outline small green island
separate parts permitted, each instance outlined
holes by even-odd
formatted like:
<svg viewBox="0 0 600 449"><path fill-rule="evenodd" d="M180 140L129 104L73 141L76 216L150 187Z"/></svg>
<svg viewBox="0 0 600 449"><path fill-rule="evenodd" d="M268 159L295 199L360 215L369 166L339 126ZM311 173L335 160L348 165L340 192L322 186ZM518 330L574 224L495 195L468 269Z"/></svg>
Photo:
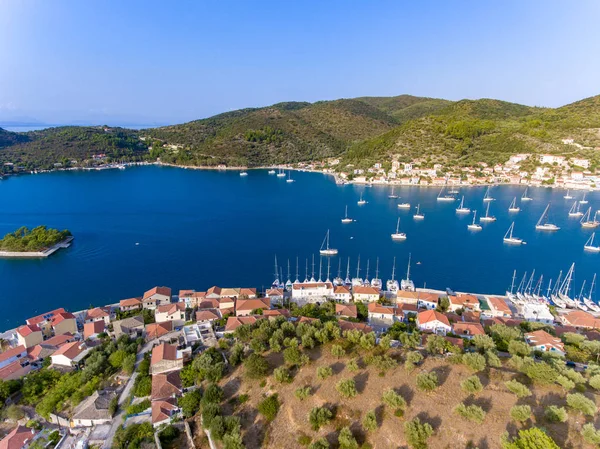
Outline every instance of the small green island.
<svg viewBox="0 0 600 449"><path fill-rule="evenodd" d="M6 234L0 241L0 257L46 257L52 254L59 249L68 247L73 239L71 232L65 229L61 231L41 225L31 229L24 226L11 233Z"/></svg>

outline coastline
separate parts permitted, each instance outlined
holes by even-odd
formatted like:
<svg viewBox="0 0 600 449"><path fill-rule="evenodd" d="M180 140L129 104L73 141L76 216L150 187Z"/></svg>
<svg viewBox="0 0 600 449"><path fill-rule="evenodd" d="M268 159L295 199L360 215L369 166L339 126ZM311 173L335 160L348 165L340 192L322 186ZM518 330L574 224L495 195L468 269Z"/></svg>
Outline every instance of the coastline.
<svg viewBox="0 0 600 449"><path fill-rule="evenodd" d="M1 251L0 252L0 258L46 258L53 254L57 251L63 248L68 248L71 244L74 238L73 236L69 236L69 237L42 251L28 252Z"/></svg>

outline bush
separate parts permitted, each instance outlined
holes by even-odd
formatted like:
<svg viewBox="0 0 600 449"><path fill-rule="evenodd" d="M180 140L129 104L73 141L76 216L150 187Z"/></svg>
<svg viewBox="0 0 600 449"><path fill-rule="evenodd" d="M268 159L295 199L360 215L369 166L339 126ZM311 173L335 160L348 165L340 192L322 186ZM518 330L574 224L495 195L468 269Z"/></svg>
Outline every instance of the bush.
<svg viewBox="0 0 600 449"><path fill-rule="evenodd" d="M524 422L531 418L532 411L530 405L516 405L511 408L510 413L511 418L515 421L520 422Z"/></svg>
<svg viewBox="0 0 600 449"><path fill-rule="evenodd" d="M308 446L311 442L312 441L311 437L305 434L303 434L298 437L298 443L302 446Z"/></svg>
<svg viewBox="0 0 600 449"><path fill-rule="evenodd" d="M422 362L423 358L422 354L416 351L412 351L407 354L406 360L404 365L406 370L408 371L412 371L416 366L417 365Z"/></svg>
<svg viewBox="0 0 600 449"><path fill-rule="evenodd" d="M207 403L202 405L202 424L203 428L208 429L210 428L213 419L220 415L221 411L219 404L213 403Z"/></svg>
<svg viewBox="0 0 600 449"><path fill-rule="evenodd" d="M311 387L308 386L299 388L295 391L295 397L302 401L303 400L310 396L311 391Z"/></svg>
<svg viewBox="0 0 600 449"><path fill-rule="evenodd" d="M331 367L327 366L329 367L319 367L317 370L317 376L320 380L324 380L329 377L333 375L333 371Z"/></svg>
<svg viewBox="0 0 600 449"><path fill-rule="evenodd" d="M167 425L160 433L159 437L162 444L167 444L167 445L177 439L180 433L180 431L178 428L171 425Z"/></svg>
<svg viewBox="0 0 600 449"><path fill-rule="evenodd" d="M432 391L436 389L438 385L438 378L436 372L430 372L428 373L421 373L416 376L416 385L419 390L428 392Z"/></svg>
<svg viewBox="0 0 600 449"><path fill-rule="evenodd" d="M600 431L596 429L592 423L587 424L583 425L582 432L583 437L586 442L593 445L600 446Z"/></svg>
<svg viewBox="0 0 600 449"><path fill-rule="evenodd" d="M309 413L309 422L311 426L314 431L318 431L321 427L330 421L333 417L333 413L328 409L324 407L314 407Z"/></svg>
<svg viewBox="0 0 600 449"><path fill-rule="evenodd" d="M332 355L338 358L343 357L346 353L346 352L341 345L335 344L333 346L332 344L331 351Z"/></svg>
<svg viewBox="0 0 600 449"><path fill-rule="evenodd" d="M144 411L151 407L151 403L149 399L145 399L139 403L133 404L127 407L126 412L127 415L135 415Z"/></svg>
<svg viewBox="0 0 600 449"><path fill-rule="evenodd" d="M405 399L401 395L396 393L392 388L385 390L382 396L382 400L385 405L396 410L401 409L399 410L404 410L407 406Z"/></svg>
<svg viewBox="0 0 600 449"><path fill-rule="evenodd" d="M565 391L569 391L575 388L575 383L565 376L561 375L559 375L556 381Z"/></svg>
<svg viewBox="0 0 600 449"><path fill-rule="evenodd" d="M347 363L346 367L349 371L354 372L358 371L359 367L357 362L354 358L353 360L351 360Z"/></svg>
<svg viewBox="0 0 600 449"><path fill-rule="evenodd" d="M218 385L214 384L210 384L205 390L202 397L201 401L203 405L208 404L216 404L220 403L223 399L223 391Z"/></svg>
<svg viewBox="0 0 600 449"><path fill-rule="evenodd" d="M13 421L17 421L23 418L25 415L21 408L14 404L10 404L4 411L4 416L8 419Z"/></svg>
<svg viewBox="0 0 600 449"><path fill-rule="evenodd" d="M462 356L462 362L472 370L476 372L484 370L486 366L486 360L484 356L478 353L469 353Z"/></svg>
<svg viewBox="0 0 600 449"><path fill-rule="evenodd" d="M557 380L558 376L558 372L551 366L544 362L526 362L523 366L521 370L525 374L536 383L541 384L552 384Z"/></svg>
<svg viewBox="0 0 600 449"><path fill-rule="evenodd" d="M487 360L487 362L490 367L498 368L502 367L502 363L500 359L495 352L491 351L487 351L485 355Z"/></svg>
<svg viewBox="0 0 600 449"><path fill-rule="evenodd" d="M597 408L594 402L586 397L580 393L576 393L572 394L567 394L567 403L571 408L580 412L585 415L592 416L597 412Z"/></svg>
<svg viewBox="0 0 600 449"><path fill-rule="evenodd" d="M565 408L552 405L546 408L544 413L545 417L548 421L556 423L561 422L566 422L568 418L567 412Z"/></svg>
<svg viewBox="0 0 600 449"><path fill-rule="evenodd" d="M531 351L530 347L526 343L515 340L511 340L508 345L508 351L512 356L517 355L523 357L530 355Z"/></svg>
<svg viewBox="0 0 600 449"><path fill-rule="evenodd" d="M518 397L521 398L530 396L532 394L529 388L516 380L513 380L505 382L505 386L514 394Z"/></svg>
<svg viewBox="0 0 600 449"><path fill-rule="evenodd" d="M596 390L600 390L600 374L599 374L591 377L590 377L589 381L589 385Z"/></svg>
<svg viewBox="0 0 600 449"><path fill-rule="evenodd" d="M471 376L462 381L460 385L463 390L464 391L471 394L475 394L480 392L483 390L483 386L480 380L477 376Z"/></svg>
<svg viewBox="0 0 600 449"><path fill-rule="evenodd" d="M187 393L183 396L178 399L178 405L183 413L184 417L189 418L195 415L199 409L202 396L201 390L197 389Z"/></svg>
<svg viewBox="0 0 600 449"><path fill-rule="evenodd" d="M369 431L373 431L377 429L378 426L375 412L373 411L368 411L363 419L362 424L365 430Z"/></svg>
<svg viewBox="0 0 600 449"><path fill-rule="evenodd" d="M433 429L431 425L427 423L421 423L420 418L415 418L414 420L406 422L404 425L404 431L406 439L410 447L414 449L427 449L427 441L433 433Z"/></svg>
<svg viewBox="0 0 600 449"><path fill-rule="evenodd" d="M340 380L336 385L336 389L340 394L344 398L348 399L350 398L354 398L358 393L354 379L346 379L344 380Z"/></svg>
<svg viewBox="0 0 600 449"><path fill-rule="evenodd" d="M258 410L265 418L269 422L273 420L276 416L280 407L280 405L277 394L273 394L262 401L258 404Z"/></svg>
<svg viewBox="0 0 600 449"><path fill-rule="evenodd" d="M274 370L274 377L277 382L282 383L288 383L292 381L292 378L288 370L284 367L279 367Z"/></svg>
<svg viewBox="0 0 600 449"><path fill-rule="evenodd" d="M329 443L328 442L325 438L321 438L310 444L310 445L308 449L329 449L330 447Z"/></svg>
<svg viewBox="0 0 600 449"><path fill-rule="evenodd" d="M358 449L358 444L356 440L353 436L351 431L349 427L345 427L341 429L341 430L338 436L339 449Z"/></svg>
<svg viewBox="0 0 600 449"><path fill-rule="evenodd" d="M529 429L519 431L519 436L512 441L503 441L502 445L502 449L561 449L544 431L534 427Z"/></svg>
<svg viewBox="0 0 600 449"><path fill-rule="evenodd" d="M267 360L262 356L253 352L244 362L244 364L246 375L250 378L255 379L259 379L263 377L267 374L269 370L269 366Z"/></svg>
<svg viewBox="0 0 600 449"><path fill-rule="evenodd" d="M224 436L223 441L223 449L245 449L242 438L240 430L236 428L236 430L229 433Z"/></svg>
<svg viewBox="0 0 600 449"><path fill-rule="evenodd" d="M486 412L482 408L476 405L465 405L464 403L460 403L459 405L455 407L454 411L462 417L470 421L480 424L485 420Z"/></svg>

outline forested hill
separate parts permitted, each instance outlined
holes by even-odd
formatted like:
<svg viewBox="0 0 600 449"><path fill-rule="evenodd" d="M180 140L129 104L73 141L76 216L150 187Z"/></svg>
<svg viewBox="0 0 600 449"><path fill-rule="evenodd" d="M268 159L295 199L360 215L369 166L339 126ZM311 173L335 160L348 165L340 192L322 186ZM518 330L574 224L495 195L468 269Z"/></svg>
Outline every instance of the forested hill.
<svg viewBox="0 0 600 449"><path fill-rule="evenodd" d="M593 149L600 146L600 96L588 98L559 108L537 108L491 99L453 101L404 95L393 97L364 97L312 103L302 102L285 102L266 107L242 109L183 124L139 131L104 127L64 127L25 133L13 133L0 129L0 163L10 162L28 169L51 168L57 163L83 165L93 164L92 155L103 153L111 160L155 160L186 165L215 166L219 164L234 166L250 166L318 160L333 156L342 158L344 166L349 163L364 167L391 159L437 161L465 166L480 162L503 162L512 154L523 152L578 153L590 158L596 166L600 166L599 153ZM579 146L563 144L563 139L573 139Z"/></svg>

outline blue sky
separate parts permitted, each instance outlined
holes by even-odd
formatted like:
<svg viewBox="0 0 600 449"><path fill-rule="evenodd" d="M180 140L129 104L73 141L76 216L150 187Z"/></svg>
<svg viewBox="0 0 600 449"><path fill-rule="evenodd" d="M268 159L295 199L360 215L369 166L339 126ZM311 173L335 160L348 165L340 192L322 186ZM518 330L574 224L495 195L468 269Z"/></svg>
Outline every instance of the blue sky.
<svg viewBox="0 0 600 449"><path fill-rule="evenodd" d="M49 123L178 123L244 107L261 106L287 100L310 101L369 95L380 96L407 94L453 99L490 97L537 106L557 106L600 93L600 26L600 2L594 0L573 2L548 0L458 1L199 1L108 0L102 1L56 0L0 0L0 121L32 118Z"/></svg>

